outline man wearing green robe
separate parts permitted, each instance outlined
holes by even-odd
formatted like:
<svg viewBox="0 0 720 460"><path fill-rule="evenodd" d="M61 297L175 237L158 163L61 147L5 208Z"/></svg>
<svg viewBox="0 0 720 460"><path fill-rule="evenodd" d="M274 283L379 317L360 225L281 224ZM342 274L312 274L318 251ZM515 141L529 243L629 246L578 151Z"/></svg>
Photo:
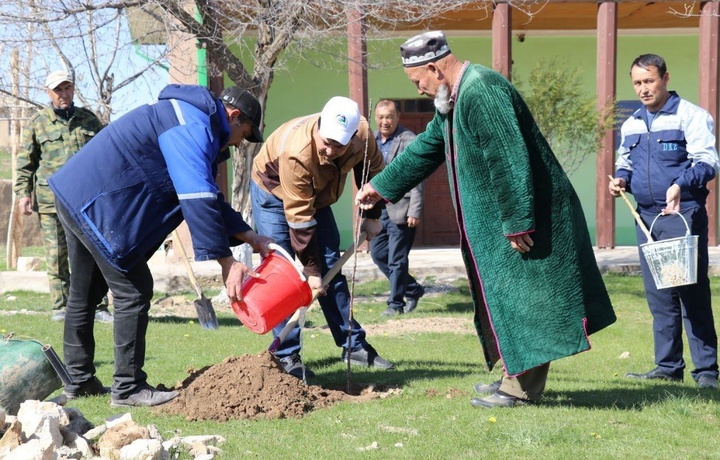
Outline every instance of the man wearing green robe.
<svg viewBox="0 0 720 460"><path fill-rule="evenodd" d="M491 396L471 399L471 404L480 407L510 407L539 401L544 391L550 362L590 349L588 336L612 324L616 318L596 262L581 204L570 182L517 90L500 74L486 67L459 61L451 52L443 32L425 32L408 40L400 48L406 74L421 93L435 99L436 114L427 127L406 150L358 193L355 201L363 209L382 199L395 202L446 162L451 193L461 237L460 245L467 271L475 309L474 322L489 370L502 359L504 374L501 380L488 385L476 384L476 390Z"/></svg>

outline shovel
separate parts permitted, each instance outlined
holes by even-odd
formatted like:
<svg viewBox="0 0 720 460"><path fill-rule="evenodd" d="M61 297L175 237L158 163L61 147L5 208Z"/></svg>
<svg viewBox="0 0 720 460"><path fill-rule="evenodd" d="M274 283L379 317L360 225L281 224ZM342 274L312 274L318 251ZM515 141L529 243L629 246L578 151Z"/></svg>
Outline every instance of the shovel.
<svg viewBox="0 0 720 460"><path fill-rule="evenodd" d="M177 248L183 262L192 285L199 298L194 301L194 305L197 313L200 325L204 328L214 330L218 329L218 321L210 299L206 298L203 293L196 278L177 230L173 230L173 245Z"/></svg>
<svg viewBox="0 0 720 460"><path fill-rule="evenodd" d="M328 285L332 280L340 271L342 267L350 258L355 252L356 248L365 241L367 236L365 232L361 232L358 238L357 242L347 249L333 266L329 270L322 279L322 283L323 287ZM307 310L307 305L295 311L282 330L269 346L268 351L274 353L284 341L292 329L296 326ZM313 290L311 304L323 290Z"/></svg>
<svg viewBox="0 0 720 460"><path fill-rule="evenodd" d="M619 191L620 195L625 202L629 208L639 227L644 233L648 239L648 243L652 243L653 239L650 232L645 225L640 216L630 202L624 192L620 189ZM612 175L607 175L611 183L614 183L614 179Z"/></svg>

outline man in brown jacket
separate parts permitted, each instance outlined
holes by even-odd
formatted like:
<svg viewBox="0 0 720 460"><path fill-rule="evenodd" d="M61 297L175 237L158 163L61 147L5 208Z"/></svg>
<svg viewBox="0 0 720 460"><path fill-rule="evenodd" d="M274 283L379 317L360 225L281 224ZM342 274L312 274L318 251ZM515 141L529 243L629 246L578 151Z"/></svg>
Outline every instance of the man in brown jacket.
<svg viewBox="0 0 720 460"><path fill-rule="evenodd" d="M325 289L319 301L337 346L343 347L342 360L346 360L349 351L351 363L385 369L393 368L392 364L381 357L365 339L365 332L358 322L350 319L350 297L346 277L340 273L326 286L322 286L322 277L340 258L340 237L331 207L339 198L344 189L347 175L352 172L358 187L362 187L362 175L364 168L371 179L383 168L383 160L366 119L361 116L357 104L348 98L332 97L321 113L298 118L285 123L269 136L254 161L251 186L253 214L258 234L270 237L291 254L295 254L303 266L311 289ZM299 378L314 375L303 364L300 358L300 328L296 326L276 352L286 372ZM371 240L381 229L379 221L380 209L373 209L362 219L361 226ZM284 321L273 330L275 337L284 328Z"/></svg>

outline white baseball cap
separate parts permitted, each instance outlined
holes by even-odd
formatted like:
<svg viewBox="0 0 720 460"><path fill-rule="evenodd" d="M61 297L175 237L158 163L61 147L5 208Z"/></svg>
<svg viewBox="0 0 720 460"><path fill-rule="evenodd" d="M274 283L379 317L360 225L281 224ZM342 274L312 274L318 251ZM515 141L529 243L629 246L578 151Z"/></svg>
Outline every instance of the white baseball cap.
<svg viewBox="0 0 720 460"><path fill-rule="evenodd" d="M333 140L343 145L347 145L358 129L360 121L360 113L357 103L348 98L337 96L332 98L327 102L322 111L320 117L320 121L319 134L324 138Z"/></svg>
<svg viewBox="0 0 720 460"><path fill-rule="evenodd" d="M65 82L73 83L73 80L69 73L63 70L59 70L51 73L47 76L46 81L46 87L51 90L55 89L61 84Z"/></svg>

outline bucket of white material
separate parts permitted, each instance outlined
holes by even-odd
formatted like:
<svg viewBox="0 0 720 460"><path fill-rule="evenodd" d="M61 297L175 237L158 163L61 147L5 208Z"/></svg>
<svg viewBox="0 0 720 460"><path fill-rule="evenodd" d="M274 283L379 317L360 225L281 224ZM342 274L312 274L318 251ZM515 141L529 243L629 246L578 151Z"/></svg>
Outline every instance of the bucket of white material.
<svg viewBox="0 0 720 460"><path fill-rule="evenodd" d="M641 248L646 261L658 290L697 283L698 235L691 235L687 222L681 214L677 213L679 217L683 219L686 227L686 236L642 244ZM653 221L650 228L650 234L654 224L662 214L660 214Z"/></svg>

